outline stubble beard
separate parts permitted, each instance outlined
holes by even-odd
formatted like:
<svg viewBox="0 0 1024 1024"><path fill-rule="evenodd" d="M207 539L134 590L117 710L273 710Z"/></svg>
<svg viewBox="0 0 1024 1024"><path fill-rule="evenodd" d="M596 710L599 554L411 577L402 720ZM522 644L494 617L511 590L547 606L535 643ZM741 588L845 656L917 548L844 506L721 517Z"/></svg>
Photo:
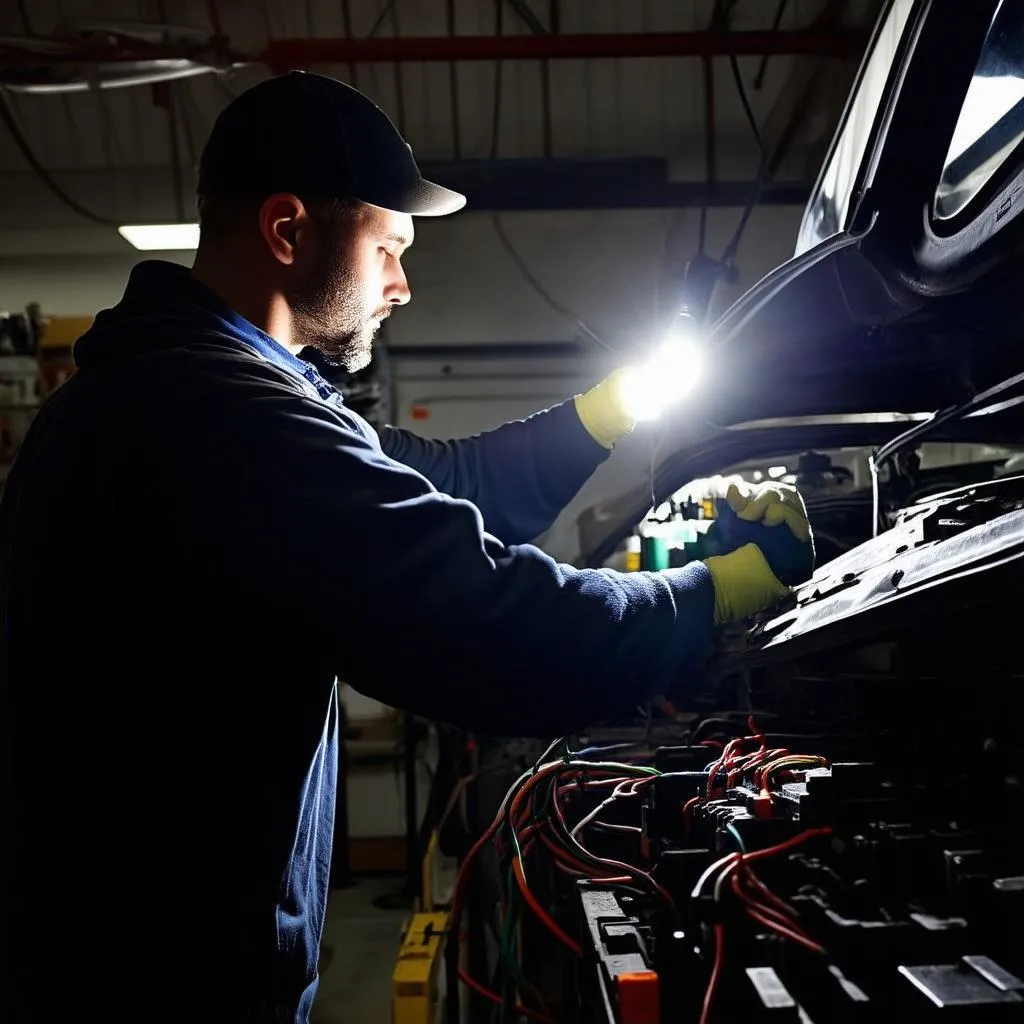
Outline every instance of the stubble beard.
<svg viewBox="0 0 1024 1024"><path fill-rule="evenodd" d="M367 312L359 283L345 259L343 242L339 239L327 245L326 256L316 274L288 298L293 314L293 338L300 346L314 348L330 363L352 374L364 369L372 363L373 343L382 322L391 312L390 306L383 306L372 312Z"/></svg>

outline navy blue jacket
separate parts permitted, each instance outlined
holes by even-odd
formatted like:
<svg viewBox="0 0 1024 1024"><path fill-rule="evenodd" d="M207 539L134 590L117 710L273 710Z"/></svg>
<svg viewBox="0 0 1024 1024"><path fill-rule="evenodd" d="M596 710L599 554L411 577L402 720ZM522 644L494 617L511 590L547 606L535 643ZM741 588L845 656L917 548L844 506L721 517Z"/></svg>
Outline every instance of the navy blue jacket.
<svg viewBox="0 0 1024 1024"><path fill-rule="evenodd" d="M4 742L13 756L4 778L4 841L15 854L4 905L14 978L10 1021L55 1020L95 1010L106 1019L305 1021L315 993L317 952L328 885L336 774L337 677L378 700L484 734L560 735L654 697L705 655L712 634L713 586L702 564L660 574L620 574L562 566L526 542L546 529L606 454L583 429L571 402L467 440L438 444L390 428L378 436L316 372L230 310L181 267L151 261L134 269L122 302L101 314L75 347L79 371L45 403L21 448L0 503ZM60 960L60 985L49 982Z"/></svg>

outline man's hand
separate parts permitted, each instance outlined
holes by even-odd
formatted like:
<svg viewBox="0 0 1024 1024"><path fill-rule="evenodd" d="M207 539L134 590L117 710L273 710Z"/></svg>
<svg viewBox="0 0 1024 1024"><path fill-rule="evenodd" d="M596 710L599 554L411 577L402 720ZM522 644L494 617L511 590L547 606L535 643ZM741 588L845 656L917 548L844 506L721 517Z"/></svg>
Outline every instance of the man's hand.
<svg viewBox="0 0 1024 1024"><path fill-rule="evenodd" d="M796 488L790 485L778 483L750 484L740 481L729 484L726 497L727 503L740 520L747 522L761 522L769 526L786 524L798 540L810 542L811 534L804 502Z"/></svg>
<svg viewBox="0 0 1024 1024"><path fill-rule="evenodd" d="M752 543L759 546L777 580L789 587L805 581L813 571L814 557L813 539L803 500L796 488L785 484L760 485L731 484L727 493L726 502L719 505L718 516L705 536L704 550L711 555L727 554Z"/></svg>
<svg viewBox="0 0 1024 1024"><path fill-rule="evenodd" d="M814 557L813 541L802 499L796 490L786 485L772 485L757 491L745 493L739 488L729 497L713 527L715 546L727 553L707 557L705 561L714 581L716 597L715 616L717 623L745 618L768 607L787 593L789 588L808 579L813 571Z"/></svg>

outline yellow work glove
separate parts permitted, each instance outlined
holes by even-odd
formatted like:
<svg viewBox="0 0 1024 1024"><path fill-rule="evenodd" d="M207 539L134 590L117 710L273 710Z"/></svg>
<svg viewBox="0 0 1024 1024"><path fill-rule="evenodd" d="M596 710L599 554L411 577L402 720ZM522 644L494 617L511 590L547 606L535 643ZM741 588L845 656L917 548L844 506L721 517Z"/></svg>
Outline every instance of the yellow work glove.
<svg viewBox="0 0 1024 1024"><path fill-rule="evenodd" d="M630 371L623 368L615 371L586 393L576 396L574 401L578 416L585 429L600 444L610 451L621 437L632 432L637 422L625 409L623 386Z"/></svg>
<svg viewBox="0 0 1024 1024"><path fill-rule="evenodd" d="M715 590L715 620L717 624L745 619L769 607L788 593L789 589L773 573L764 555L756 544L748 543L727 554L708 557L704 562L712 577Z"/></svg>
<svg viewBox="0 0 1024 1024"><path fill-rule="evenodd" d="M727 503L741 521L750 522L761 522L767 526L787 525L797 540L808 543L812 537L804 503L797 489L790 485L773 483L751 484L741 481L729 485L726 496Z"/></svg>

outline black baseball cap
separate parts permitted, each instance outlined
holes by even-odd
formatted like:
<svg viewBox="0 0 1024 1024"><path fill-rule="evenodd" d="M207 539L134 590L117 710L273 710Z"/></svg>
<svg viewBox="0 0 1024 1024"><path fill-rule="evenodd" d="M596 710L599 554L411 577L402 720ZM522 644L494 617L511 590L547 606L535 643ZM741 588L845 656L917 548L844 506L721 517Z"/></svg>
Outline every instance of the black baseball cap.
<svg viewBox="0 0 1024 1024"><path fill-rule="evenodd" d="M423 179L410 147L385 112L363 93L336 79L309 72L293 71L267 79L247 90L231 102L217 118L201 157L197 190L200 195L267 195L285 191L305 197L353 199L392 211L418 216L442 216L459 210L467 203L464 195Z"/></svg>

